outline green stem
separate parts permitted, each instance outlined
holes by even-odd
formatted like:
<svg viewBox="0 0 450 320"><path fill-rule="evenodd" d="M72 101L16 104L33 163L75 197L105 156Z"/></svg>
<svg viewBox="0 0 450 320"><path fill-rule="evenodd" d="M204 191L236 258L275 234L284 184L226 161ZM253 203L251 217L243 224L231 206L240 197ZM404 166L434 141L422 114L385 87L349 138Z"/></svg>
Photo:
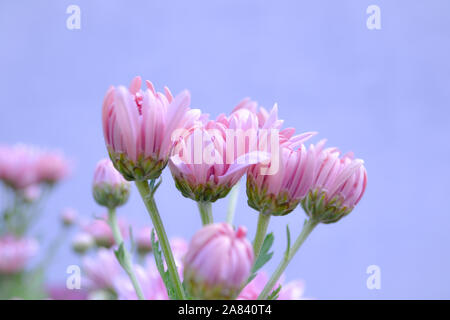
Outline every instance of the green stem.
<svg viewBox="0 0 450 320"><path fill-rule="evenodd" d="M232 225L234 218L239 192L240 186L240 180L232 189L230 192L230 196L228 206L227 212L226 221L228 224Z"/></svg>
<svg viewBox="0 0 450 320"><path fill-rule="evenodd" d="M300 234L293 245L285 254L282 260L259 296L257 300L263 300L267 299L282 274L300 247L304 242L308 236L317 225L320 222L310 219L305 223L303 228Z"/></svg>
<svg viewBox="0 0 450 320"><path fill-rule="evenodd" d="M212 203L210 202L204 202L198 201L197 203L201 217L202 222L203 226L214 223L213 222L212 209Z"/></svg>
<svg viewBox="0 0 450 320"><path fill-rule="evenodd" d="M184 291L177 269L174 259L173 255L163 224L154 199L153 194L150 189L147 181L134 181L145 204L150 216L163 252L167 266L168 272L174 287L175 293L179 300L186 300Z"/></svg>
<svg viewBox="0 0 450 320"><path fill-rule="evenodd" d="M128 275L131 281L136 293L139 300L145 300L142 290L135 274L134 269L132 263L130 254L123 244L123 240L117 220L115 208L108 208L108 221L113 233L113 236L118 247L122 246L124 253L124 261L119 261L125 271Z"/></svg>
<svg viewBox="0 0 450 320"><path fill-rule="evenodd" d="M257 258L259 254L265 238L270 220L271 215L266 213L260 213L258 218L257 229L253 243L253 247L255 259Z"/></svg>

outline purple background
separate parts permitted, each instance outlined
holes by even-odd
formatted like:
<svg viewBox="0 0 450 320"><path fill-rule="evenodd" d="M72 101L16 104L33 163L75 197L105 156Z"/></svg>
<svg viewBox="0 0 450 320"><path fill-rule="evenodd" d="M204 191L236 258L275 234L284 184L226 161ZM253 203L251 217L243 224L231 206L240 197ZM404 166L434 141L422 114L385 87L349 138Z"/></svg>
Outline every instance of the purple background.
<svg viewBox="0 0 450 320"><path fill-rule="evenodd" d="M294 126L299 131L315 130L345 152L351 150L366 162L369 179L365 196L351 215L334 225L321 225L315 230L287 270L287 279L303 278L306 283L306 296L320 298L450 298L450 257L448 247L450 236L450 211L447 203L450 177L449 149L450 1L229 1L55 1L1 1L0 6L0 142L12 143L19 141L63 150L74 161L75 171L71 178L59 186L48 204L45 218L37 229L49 236L55 236L59 227L57 218L59 210L66 206L76 207L86 217L103 212L91 198L91 179L96 162L106 155L101 128L101 104L108 85L127 84L136 74L152 80L158 89L167 84L174 94L187 87L192 93L192 104L215 116L224 111L230 111L241 98L249 96L268 108L277 101L286 126ZM196 204L178 194L167 169L157 199L169 234L190 237L200 225ZM274 218L270 227L276 234L276 255L268 267L271 271L281 257L285 244L284 226L289 223L294 233L299 230L305 216L300 208L289 216ZM150 222L134 188L131 200L119 212L137 225ZM249 236L253 238L257 213L246 206L246 196L242 187L235 223L248 225ZM80 263L66 245L60 252L50 274L50 279L64 281L66 265ZM366 7L375 3L381 7L382 30L366 29ZM74 3L81 7L81 30L66 30L66 7ZM373 263L381 267L381 290L368 290L366 268ZM224 219L227 201L222 199L214 205L216 220Z"/></svg>

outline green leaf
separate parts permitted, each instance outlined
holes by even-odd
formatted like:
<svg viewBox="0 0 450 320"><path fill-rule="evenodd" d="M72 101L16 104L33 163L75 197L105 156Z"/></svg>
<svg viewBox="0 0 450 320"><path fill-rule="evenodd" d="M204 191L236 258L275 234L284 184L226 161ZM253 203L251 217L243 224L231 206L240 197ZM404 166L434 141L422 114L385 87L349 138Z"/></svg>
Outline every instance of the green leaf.
<svg viewBox="0 0 450 320"><path fill-rule="evenodd" d="M155 260L156 265L162 279L165 285L168 295L171 300L177 299L176 295L175 294L175 290L170 278L169 274L167 270L165 270L163 256L162 258L162 253L160 250L159 242L155 240L155 232L153 228L151 236L152 249Z"/></svg>
<svg viewBox="0 0 450 320"><path fill-rule="evenodd" d="M282 287L280 284L277 288L278 289L273 290L272 293L268 296L267 300L277 300Z"/></svg>
<svg viewBox="0 0 450 320"><path fill-rule="evenodd" d="M261 248L260 253L255 262L253 266L251 275L248 280L247 283L251 282L256 276L258 271L272 258L273 254L273 252L269 252L272 246L274 241L274 237L273 233L268 233L270 234L267 234L263 242L263 244Z"/></svg>
<svg viewBox="0 0 450 320"><path fill-rule="evenodd" d="M289 225L286 225L287 242L287 246L286 253L285 252L286 257L288 257L290 253L291 243L291 237L290 232Z"/></svg>
<svg viewBox="0 0 450 320"><path fill-rule="evenodd" d="M126 262L126 253L123 242L121 242L117 250L114 251L116 257L120 265L128 272L129 270L128 266Z"/></svg>

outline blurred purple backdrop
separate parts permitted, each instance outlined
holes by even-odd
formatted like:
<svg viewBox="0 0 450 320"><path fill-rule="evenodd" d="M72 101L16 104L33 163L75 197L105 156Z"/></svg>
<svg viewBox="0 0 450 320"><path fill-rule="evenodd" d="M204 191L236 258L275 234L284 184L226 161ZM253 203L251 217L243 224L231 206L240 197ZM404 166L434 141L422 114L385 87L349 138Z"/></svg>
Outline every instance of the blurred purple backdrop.
<svg viewBox="0 0 450 320"><path fill-rule="evenodd" d="M368 188L362 201L350 216L333 225L320 225L308 240L288 270L286 279L303 278L306 283L306 296L320 298L388 298L450 298L450 211L446 202L448 198L450 125L449 121L450 47L450 2L446 1L252 1L53 1L1 1L0 6L0 142L24 142L63 150L74 161L75 171L71 178L58 187L48 206L45 218L35 230L53 237L57 232L59 209L70 205L86 216L103 212L91 199L91 177L96 162L106 155L101 129L100 114L102 99L109 85L126 84L137 74L152 80L158 89L167 84L175 94L186 87L191 91L193 105L215 116L224 111L229 112L242 97L250 96L268 108L277 101L286 126L294 126L300 131L314 130L344 151L353 150L357 156L365 159L368 172ZM175 188L169 172L165 171L163 185L156 196L169 233L189 238L200 225L195 203L182 197ZM274 218L271 227L276 234L276 255L268 267L271 271L285 248L285 225L289 223L292 230L298 231L305 217L300 208L289 216ZM54 281L65 281L67 265L80 263L67 246L59 254L49 277ZM150 222L135 189L131 201L119 212L137 225ZM236 223L248 225L250 236L254 235L257 213L246 206L245 188L241 188ZM66 29L66 9L71 3L81 7L81 30ZM371 3L381 7L382 30L368 30L366 9ZM368 290L366 268L373 263L381 267L381 290ZM217 221L225 218L227 200L219 200L214 206Z"/></svg>

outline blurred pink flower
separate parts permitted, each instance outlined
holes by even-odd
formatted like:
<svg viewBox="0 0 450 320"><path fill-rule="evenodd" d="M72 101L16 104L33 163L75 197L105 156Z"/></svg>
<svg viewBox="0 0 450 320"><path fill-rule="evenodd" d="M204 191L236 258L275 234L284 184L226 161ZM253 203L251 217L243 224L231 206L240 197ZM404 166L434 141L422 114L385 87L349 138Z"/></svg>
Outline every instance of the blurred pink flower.
<svg viewBox="0 0 450 320"><path fill-rule="evenodd" d="M146 254L152 251L151 235L152 229L150 226L145 226L147 227L140 228L137 233L136 238L136 243L137 249L140 254ZM157 237L155 232L155 238L157 241Z"/></svg>
<svg viewBox="0 0 450 320"><path fill-rule="evenodd" d="M67 207L68 208L64 208L61 212L60 217L62 224L66 226L70 226L76 223L77 217L78 217L78 213L75 209Z"/></svg>
<svg viewBox="0 0 450 320"><path fill-rule="evenodd" d="M82 263L83 270L86 275L88 281L91 289L114 289L115 285L114 284L118 277L120 276L122 269L116 258L116 257L112 249L99 248L95 256L87 256L83 258Z"/></svg>
<svg viewBox="0 0 450 320"><path fill-rule="evenodd" d="M193 237L189 245L188 251L184 259L184 283L186 284L188 292L195 298L206 299L231 299L235 298L240 288L250 274L254 259L253 250L249 241L245 238L246 234L246 229L240 226L236 232L228 223L217 223L208 225L199 230Z"/></svg>
<svg viewBox="0 0 450 320"><path fill-rule="evenodd" d="M175 130L191 120L191 117L198 117L200 112L189 112L190 96L189 91L184 91L174 98L166 86L164 94L155 91L153 85L150 81L146 81L147 88L145 91L141 90L141 77L135 77L128 89L122 86L109 88L103 101L102 113L103 133L110 157L116 167L124 176L128 180L145 180L158 178L167 163L172 143L172 134Z"/></svg>
<svg viewBox="0 0 450 320"><path fill-rule="evenodd" d="M61 153L55 152L45 151L40 154L36 164L37 170L37 175L40 182L45 182L51 184L53 184L65 178L69 175L70 171L69 163L68 162Z"/></svg>
<svg viewBox="0 0 450 320"><path fill-rule="evenodd" d="M39 199L42 193L41 187L37 184L32 184L34 185L30 185L20 191L24 200L30 203L35 201Z"/></svg>
<svg viewBox="0 0 450 320"><path fill-rule="evenodd" d="M33 256L35 256L38 250L38 243L34 239L28 238L19 238L13 235L4 235L0 237L0 274L12 274L20 272L26 267L26 265Z"/></svg>
<svg viewBox="0 0 450 320"><path fill-rule="evenodd" d="M16 189L24 189L38 183L38 177L36 167L36 162L40 152L34 147L21 144L17 144L13 146L0 146L0 179L4 181L8 185Z"/></svg>
<svg viewBox="0 0 450 320"><path fill-rule="evenodd" d="M242 300L256 300L261 292L268 281L268 276L263 270L256 275L256 277L242 290L237 299ZM282 288L278 296L278 300L298 300L303 299L304 285L302 281L296 280L283 285L281 280L274 287L275 290L281 283Z"/></svg>
<svg viewBox="0 0 450 320"><path fill-rule="evenodd" d="M59 153L51 151L43 151L33 146L29 146L22 144L17 144L13 146L0 146L0 179L10 186L16 189L25 189L39 183L46 182L51 184L56 182L67 176L69 170L67 160Z"/></svg>
<svg viewBox="0 0 450 320"><path fill-rule="evenodd" d="M55 300L87 300L88 296L88 292L84 289L83 288L77 289L69 289L64 285L56 284L58 285L49 285L46 290L48 294L50 299Z"/></svg>
<svg viewBox="0 0 450 320"><path fill-rule="evenodd" d="M89 234L94 238L95 242L98 246L109 248L115 244L114 236L110 227L107 222L107 218L105 213L102 218L94 219L89 222L83 226L83 230ZM123 238L126 239L128 236L128 223L122 218L118 219L119 228Z"/></svg>
<svg viewBox="0 0 450 320"><path fill-rule="evenodd" d="M303 199L302 205L306 213L317 220L324 223L332 223L337 221L351 212L363 196L367 183L367 175L363 160L359 159L355 159L353 153L349 153L340 157L340 151L336 148L329 148L322 151L318 156L318 164L314 174L314 179L308 196Z"/></svg>
<svg viewBox="0 0 450 320"><path fill-rule="evenodd" d="M137 279L141 286L144 296L148 300L169 300L167 290L161 277L156 267L153 257L149 257L146 261L146 266L134 265ZM122 276L117 279L115 283L115 289L118 295L118 298L122 300L137 300L137 296L129 277Z"/></svg>

